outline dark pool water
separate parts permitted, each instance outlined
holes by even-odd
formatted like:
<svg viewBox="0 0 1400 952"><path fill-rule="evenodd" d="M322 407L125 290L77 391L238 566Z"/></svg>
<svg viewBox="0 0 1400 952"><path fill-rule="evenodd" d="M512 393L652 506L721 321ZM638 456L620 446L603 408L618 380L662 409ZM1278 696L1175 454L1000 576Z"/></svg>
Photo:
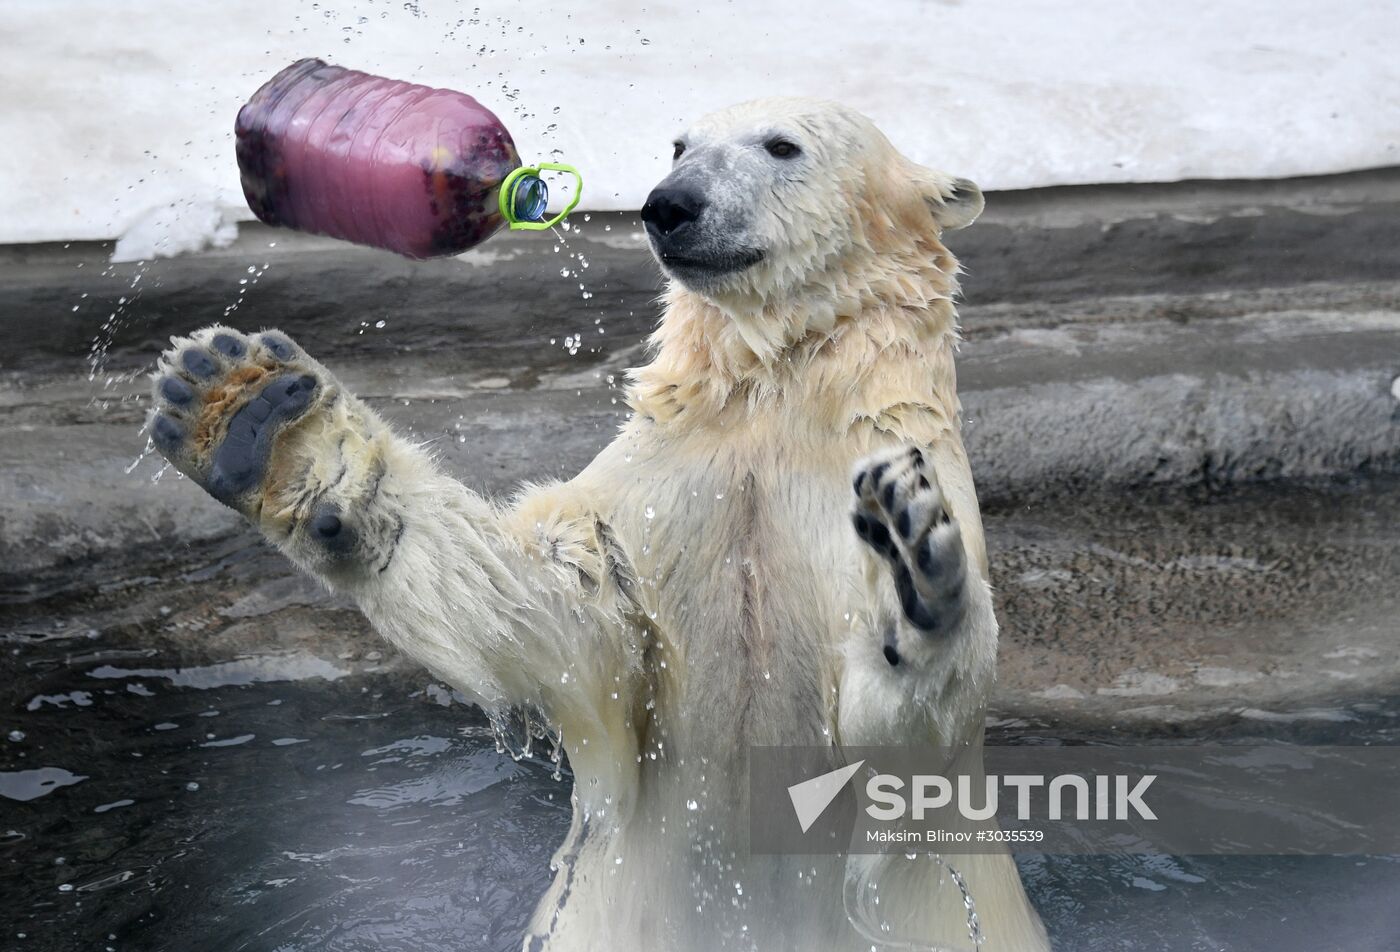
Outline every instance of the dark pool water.
<svg viewBox="0 0 1400 952"><path fill-rule="evenodd" d="M8 670L29 675L21 691L11 681L0 749L0 851L3 866L0 949L82 949L433 952L516 949L529 910L549 880L548 858L568 826L568 778L556 782L551 763L518 762L500 753L480 713L412 673L345 674L334 664L291 653L185 667L147 651L104 650L87 639L9 637ZM1062 950L1400 950L1400 863L1388 858L1029 857L1020 860L1029 890ZM1395 743L1395 710L1373 703L1348 712L1347 742ZM1056 734L1051 727L994 730L993 742L1023 742ZM1325 743L1341 727L1311 726L1307 736L1248 739Z"/></svg>
<svg viewBox="0 0 1400 952"><path fill-rule="evenodd" d="M5 882L0 949L442 950L515 948L532 901L547 884L549 855L568 827L568 786L551 778L552 768L500 756L481 716L439 690L392 677L317 677L288 681L255 681L254 677L303 676L316 670L304 658L288 657L177 670L147 656L138 663L88 650L62 667L48 669L29 703L6 712L2 792L31 800L0 799L0 845Z"/></svg>

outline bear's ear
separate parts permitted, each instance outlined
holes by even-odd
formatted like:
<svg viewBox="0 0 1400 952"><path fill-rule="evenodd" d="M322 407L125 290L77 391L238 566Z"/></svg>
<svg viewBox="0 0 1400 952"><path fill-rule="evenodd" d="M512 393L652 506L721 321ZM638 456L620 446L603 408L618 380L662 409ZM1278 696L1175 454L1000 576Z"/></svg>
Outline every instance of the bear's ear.
<svg viewBox="0 0 1400 952"><path fill-rule="evenodd" d="M971 224L982 212L985 204L982 192L976 184L965 178L942 178L925 198L934 217L944 230L956 230Z"/></svg>

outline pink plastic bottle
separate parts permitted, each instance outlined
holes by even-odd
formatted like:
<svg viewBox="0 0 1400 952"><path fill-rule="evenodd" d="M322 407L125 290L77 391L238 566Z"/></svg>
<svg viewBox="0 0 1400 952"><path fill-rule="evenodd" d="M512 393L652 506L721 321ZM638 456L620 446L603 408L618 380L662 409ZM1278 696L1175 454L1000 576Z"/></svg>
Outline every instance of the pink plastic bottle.
<svg viewBox="0 0 1400 952"><path fill-rule="evenodd" d="M237 155L245 195L252 211L264 222L387 249L416 259L458 254L488 238L509 221L516 227L545 227L526 223L542 219L549 194L538 174L510 174L522 164L511 136L495 115L465 93L406 83L326 64L319 59L304 59L284 69L259 89L239 112L235 128ZM509 176L507 201L500 191Z"/></svg>

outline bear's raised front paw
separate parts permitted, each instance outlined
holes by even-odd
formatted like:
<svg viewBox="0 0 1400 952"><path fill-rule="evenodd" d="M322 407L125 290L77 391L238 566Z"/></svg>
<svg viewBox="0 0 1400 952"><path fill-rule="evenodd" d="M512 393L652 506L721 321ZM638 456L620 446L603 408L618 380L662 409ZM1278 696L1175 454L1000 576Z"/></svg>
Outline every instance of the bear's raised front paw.
<svg viewBox="0 0 1400 952"><path fill-rule="evenodd" d="M926 633L948 633L960 622L965 610L966 556L958 524L950 515L932 467L918 447L902 447L866 458L856 467L853 485L856 498L852 521L858 537L890 565L903 614L914 627ZM898 651L889 637L884 651L892 664L898 663Z"/></svg>
<svg viewBox="0 0 1400 952"><path fill-rule="evenodd" d="M277 438L292 424L332 396L329 376L285 335L272 330L248 337L230 328L215 325L175 340L159 360L154 387L155 406L149 424L150 436L158 452L222 503L248 514L255 512L260 502Z"/></svg>

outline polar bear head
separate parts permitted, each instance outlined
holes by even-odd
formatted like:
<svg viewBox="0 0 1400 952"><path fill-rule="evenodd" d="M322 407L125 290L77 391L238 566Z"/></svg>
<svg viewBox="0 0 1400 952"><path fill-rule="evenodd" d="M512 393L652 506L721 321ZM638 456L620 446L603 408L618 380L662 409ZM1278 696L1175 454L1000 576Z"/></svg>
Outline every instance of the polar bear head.
<svg viewBox="0 0 1400 952"><path fill-rule="evenodd" d="M774 299L791 299L814 287L827 288L861 268L851 257L883 252L890 246L909 247L911 235L931 238L973 222L984 206L981 192L973 182L920 166L900 155L868 118L837 103L803 98L769 98L741 104L706 116L675 139L674 168L651 193L641 214L653 251L666 274L682 287L731 310L750 310Z"/></svg>

